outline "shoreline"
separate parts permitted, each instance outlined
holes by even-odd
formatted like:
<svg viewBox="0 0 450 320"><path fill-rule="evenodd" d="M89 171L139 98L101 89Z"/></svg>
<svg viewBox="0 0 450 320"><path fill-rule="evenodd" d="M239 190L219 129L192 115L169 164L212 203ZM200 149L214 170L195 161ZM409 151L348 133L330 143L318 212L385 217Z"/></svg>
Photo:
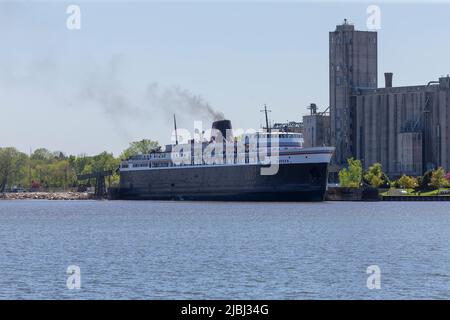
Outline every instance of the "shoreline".
<svg viewBox="0 0 450 320"><path fill-rule="evenodd" d="M52 200L67 201L88 200L94 200L96 199L93 194L85 192L24 192L22 193L8 193L0 194L0 200ZM381 196L377 199L365 199L341 196L337 197L333 197L329 197L323 201L326 202L372 202L401 201L425 201L429 202L444 201L450 201L450 196Z"/></svg>
<svg viewBox="0 0 450 320"><path fill-rule="evenodd" d="M89 200L93 199L92 195L86 192L23 192L21 193L8 193L0 194L0 200L69 200Z"/></svg>

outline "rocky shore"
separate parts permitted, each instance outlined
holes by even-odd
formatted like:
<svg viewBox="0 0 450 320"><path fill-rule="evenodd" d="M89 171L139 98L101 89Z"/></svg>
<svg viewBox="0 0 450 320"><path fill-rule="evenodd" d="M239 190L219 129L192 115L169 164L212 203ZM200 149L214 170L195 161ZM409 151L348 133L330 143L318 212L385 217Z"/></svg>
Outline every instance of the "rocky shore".
<svg viewBox="0 0 450 320"><path fill-rule="evenodd" d="M92 199L92 195L88 193L78 192L25 192L21 193L8 193L0 194L0 200L37 200L35 199L44 200L85 200Z"/></svg>

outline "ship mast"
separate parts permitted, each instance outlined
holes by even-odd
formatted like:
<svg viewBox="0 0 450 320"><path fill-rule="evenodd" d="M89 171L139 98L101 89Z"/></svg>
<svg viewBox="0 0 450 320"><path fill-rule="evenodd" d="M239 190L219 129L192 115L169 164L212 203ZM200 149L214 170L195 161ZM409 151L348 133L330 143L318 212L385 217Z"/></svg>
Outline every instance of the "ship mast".
<svg viewBox="0 0 450 320"><path fill-rule="evenodd" d="M175 114L173 115L174 121L175 137L176 141L176 145L178 145L177 129L176 120Z"/></svg>
<svg viewBox="0 0 450 320"><path fill-rule="evenodd" d="M269 134L271 131L270 127L269 126L268 116L268 112L270 112L272 111L267 109L267 105L265 103L264 105L264 110L260 110L260 112L264 112L265 113L266 129Z"/></svg>

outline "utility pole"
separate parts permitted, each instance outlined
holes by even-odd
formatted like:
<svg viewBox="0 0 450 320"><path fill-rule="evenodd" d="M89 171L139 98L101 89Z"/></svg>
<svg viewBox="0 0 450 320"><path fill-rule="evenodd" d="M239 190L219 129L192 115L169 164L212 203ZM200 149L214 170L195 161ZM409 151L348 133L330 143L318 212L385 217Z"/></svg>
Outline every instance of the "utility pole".
<svg viewBox="0 0 450 320"><path fill-rule="evenodd" d="M32 187L32 176L31 172L32 170L31 165L31 161L32 149L30 146L29 161L29 191L31 191Z"/></svg>
<svg viewBox="0 0 450 320"><path fill-rule="evenodd" d="M264 112L265 114L266 128L267 132L271 132L269 125L268 116L268 112L270 112L272 111L267 109L267 105L265 104L264 104L264 110L260 110L260 112Z"/></svg>

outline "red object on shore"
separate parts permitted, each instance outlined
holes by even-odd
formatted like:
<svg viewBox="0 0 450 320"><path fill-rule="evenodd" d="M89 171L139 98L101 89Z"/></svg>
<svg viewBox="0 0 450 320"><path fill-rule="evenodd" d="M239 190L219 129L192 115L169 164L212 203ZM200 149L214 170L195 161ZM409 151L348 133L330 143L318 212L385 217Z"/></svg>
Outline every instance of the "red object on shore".
<svg viewBox="0 0 450 320"><path fill-rule="evenodd" d="M38 189L40 188L40 184L38 182L32 181L31 185L32 189Z"/></svg>

